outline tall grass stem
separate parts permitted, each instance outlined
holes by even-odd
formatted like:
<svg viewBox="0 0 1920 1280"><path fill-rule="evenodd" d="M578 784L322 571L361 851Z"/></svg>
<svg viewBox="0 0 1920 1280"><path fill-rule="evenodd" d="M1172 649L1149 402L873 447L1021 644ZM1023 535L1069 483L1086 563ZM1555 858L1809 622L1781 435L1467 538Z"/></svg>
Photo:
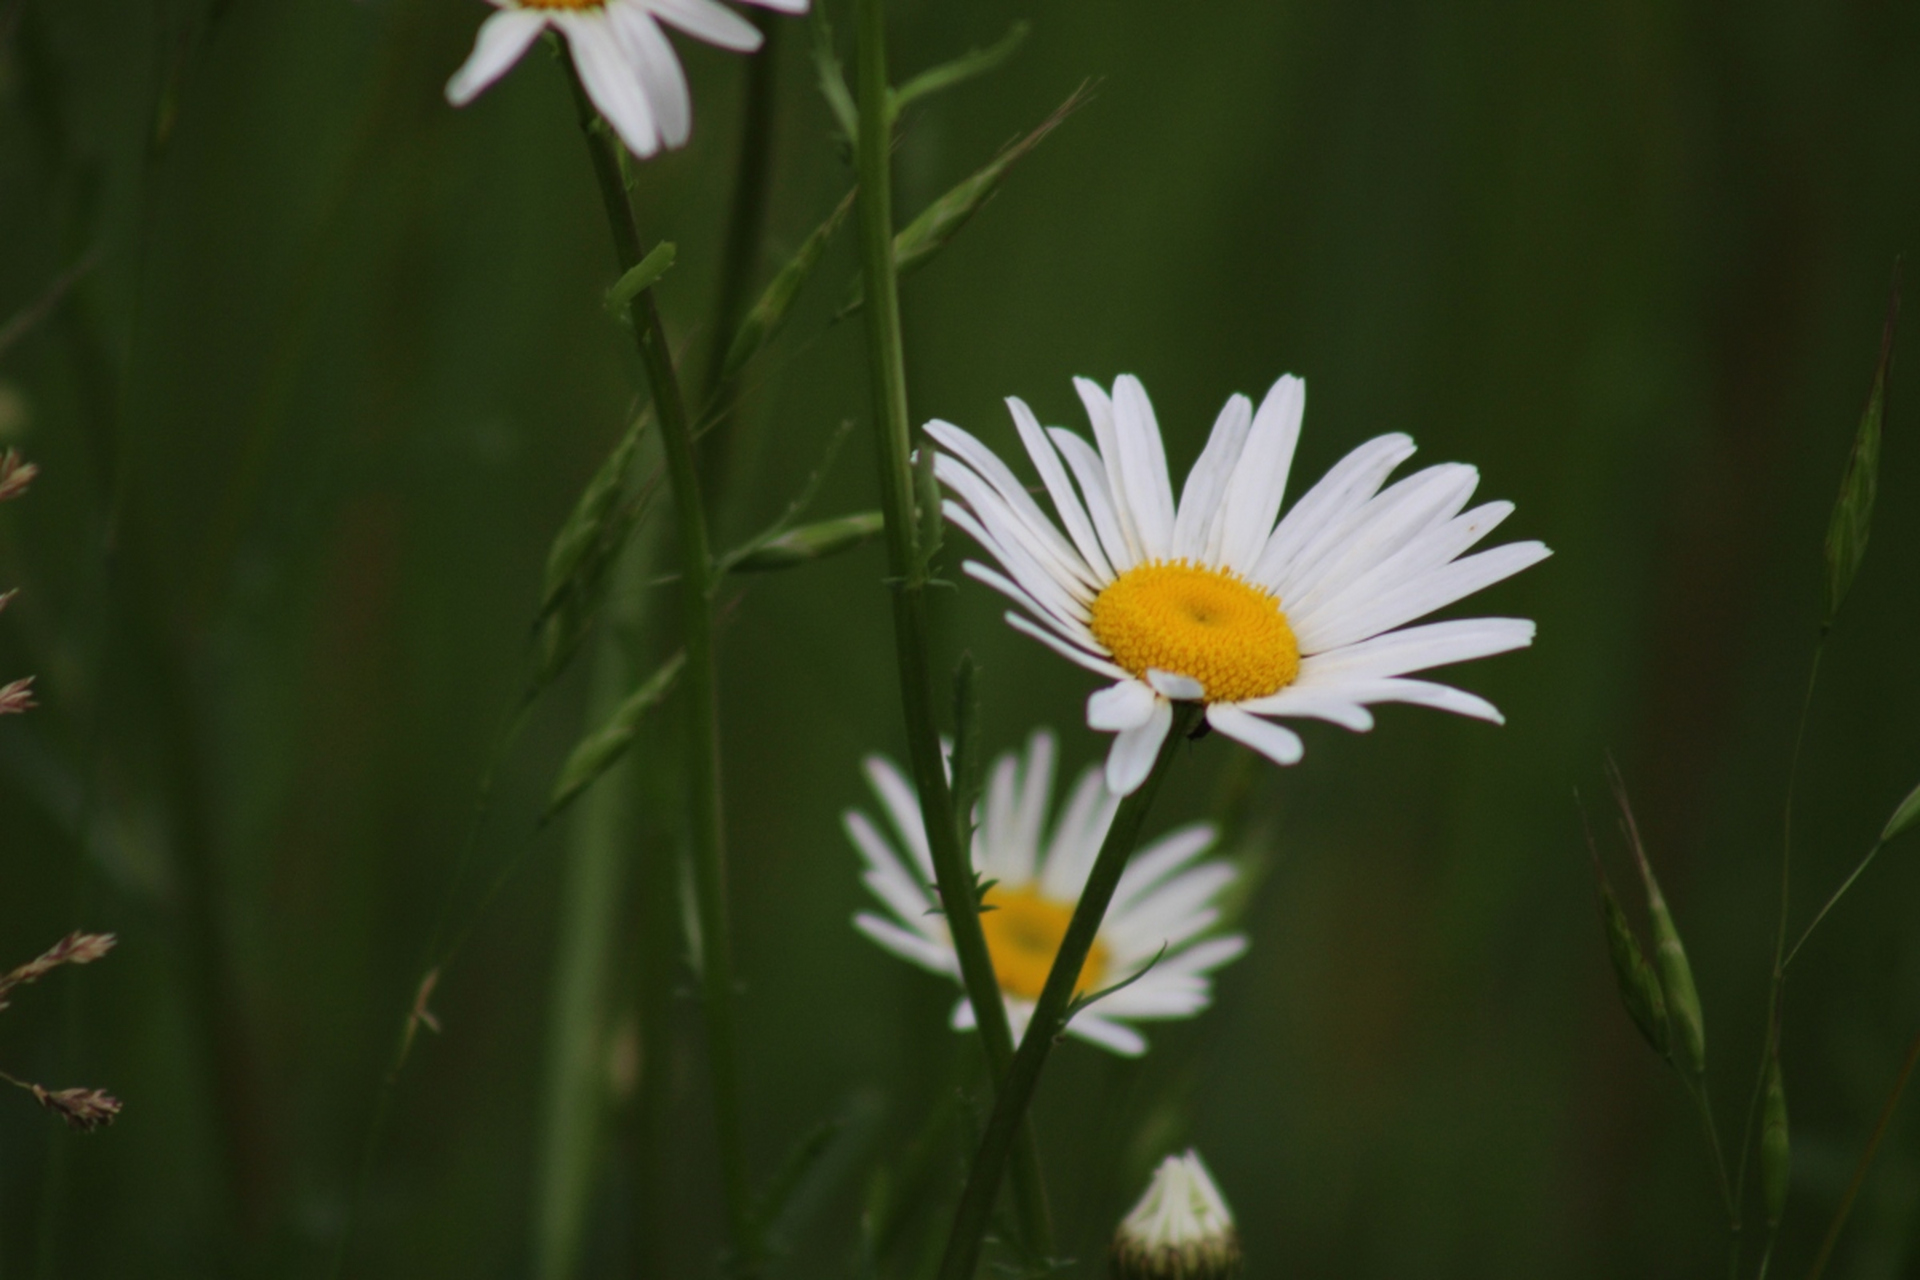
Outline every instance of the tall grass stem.
<svg viewBox="0 0 1920 1280"><path fill-rule="evenodd" d="M931 577L928 551L919 540L894 238L891 161L892 124L888 83L884 0L857 0L858 220L866 299L866 331L897 656L910 759L940 897L991 1073L998 1086L1014 1059L1011 1029L979 917L970 859L960 840L936 719L926 588ZM1009 1137L1019 1149L1015 1170L1017 1212L1030 1249L1043 1256L1052 1252L1052 1232L1036 1147L1028 1127Z"/></svg>
<svg viewBox="0 0 1920 1280"><path fill-rule="evenodd" d="M712 609L714 567L689 415L652 288L634 295L628 313L654 402L676 514L681 564L682 617L688 733L687 756L694 878L700 929L700 987L730 1244L737 1265L752 1271L748 1250L753 1234L752 1204L739 1111L738 1057L734 1007L735 988L726 887L716 664ZM631 270L643 257L642 243L625 188L615 141L596 113L569 60L568 75L622 272Z"/></svg>

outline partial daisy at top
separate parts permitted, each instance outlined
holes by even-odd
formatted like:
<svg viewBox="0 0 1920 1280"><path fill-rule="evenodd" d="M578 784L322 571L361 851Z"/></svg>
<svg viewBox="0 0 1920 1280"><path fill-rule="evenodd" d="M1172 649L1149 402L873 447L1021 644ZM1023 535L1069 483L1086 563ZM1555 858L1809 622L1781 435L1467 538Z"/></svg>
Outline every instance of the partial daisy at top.
<svg viewBox="0 0 1920 1280"><path fill-rule="evenodd" d="M985 788L972 847L972 865L983 881L995 882L984 897L980 920L1015 1037L1023 1035L1119 802L1092 767L1079 778L1058 818L1050 821L1056 749L1052 734L1036 730L1023 757L1011 751L995 760ZM1194 823L1141 848L1127 867L1077 981L1075 995L1087 995L1145 975L1080 1010L1068 1024L1068 1033L1127 1057L1145 1052L1146 1040L1130 1023L1194 1016L1211 1002L1211 973L1245 951L1244 935L1207 936L1221 920L1220 895L1239 878L1237 868L1222 859L1201 860L1217 836L1207 824ZM935 911L934 874L917 797L907 778L888 759L868 757L864 768L884 811L891 835L859 809L844 814L846 830L865 861L864 882L890 913L860 912L854 924L875 943L922 968L960 980L959 965L944 917ZM973 1009L963 994L952 1016L956 1031L975 1027Z"/></svg>
<svg viewBox="0 0 1920 1280"><path fill-rule="evenodd" d="M961 428L936 420L925 428L942 449L935 472L952 494L945 513L994 557L1000 568L967 561L965 570L1020 605L1007 622L1112 683L1088 700L1088 725L1117 735L1106 765L1109 787L1125 795L1143 783L1172 724L1172 701L1204 701L1207 725L1286 766L1302 758L1302 740L1271 717L1313 717L1363 732L1373 725L1369 704L1402 701L1501 723L1499 710L1479 696L1408 674L1528 646L1535 624L1518 618L1479 618L1406 625L1524 569L1551 554L1539 541L1516 542L1461 558L1513 511L1508 501L1466 508L1479 479L1473 466L1435 465L1381 487L1416 449L1404 434L1383 435L1354 449L1278 518L1305 407L1304 381L1283 376L1256 410L1243 394L1229 399L1175 502L1160 430L1146 392L1136 377L1120 376L1110 393L1085 378L1074 382L1093 426L1094 444L1063 428L1045 428L1018 397L1006 403L1059 518L1056 525L1003 460Z"/></svg>
<svg viewBox="0 0 1920 1280"><path fill-rule="evenodd" d="M666 23L695 38L728 50L751 53L759 48L762 36L751 23L717 0L489 0L498 10L481 25L472 54L446 85L446 97L453 106L463 106L507 72L542 32L550 27L565 35L577 71L591 100L634 155L644 157L685 144L691 132L692 106L685 72L659 23ZM782 13L806 13L808 0L744 0Z"/></svg>

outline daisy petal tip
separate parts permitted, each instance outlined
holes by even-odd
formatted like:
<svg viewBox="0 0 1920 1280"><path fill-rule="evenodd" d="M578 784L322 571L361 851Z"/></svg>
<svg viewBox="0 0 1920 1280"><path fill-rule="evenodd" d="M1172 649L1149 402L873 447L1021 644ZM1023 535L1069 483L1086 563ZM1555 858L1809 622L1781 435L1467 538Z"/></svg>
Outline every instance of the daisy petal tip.
<svg viewBox="0 0 1920 1280"><path fill-rule="evenodd" d="M1148 722L1154 712L1156 700L1152 689L1136 680L1126 680L1096 691L1088 697L1087 721L1089 728L1106 732L1123 732L1136 729Z"/></svg>

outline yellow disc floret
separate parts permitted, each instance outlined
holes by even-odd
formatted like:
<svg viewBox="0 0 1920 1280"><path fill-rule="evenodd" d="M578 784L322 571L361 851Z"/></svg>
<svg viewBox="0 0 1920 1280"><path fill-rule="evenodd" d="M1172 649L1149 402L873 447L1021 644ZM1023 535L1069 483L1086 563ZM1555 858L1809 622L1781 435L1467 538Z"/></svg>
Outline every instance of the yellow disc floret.
<svg viewBox="0 0 1920 1280"><path fill-rule="evenodd" d="M996 978L1003 992L1028 1000L1038 1000L1071 919L1074 904L1052 901L1030 888L1006 889L996 886L986 893L982 904L989 908L980 916ZM1107 948L1097 938L1084 962L1073 992L1078 995L1098 988L1107 967Z"/></svg>
<svg viewBox="0 0 1920 1280"><path fill-rule="evenodd" d="M1091 606L1091 631L1120 667L1142 679L1151 668L1188 677L1203 685L1207 702L1237 702L1276 693L1297 678L1300 660L1298 643L1277 597L1228 570L1200 567L1179 561L1142 563L1124 573L1102 591Z"/></svg>

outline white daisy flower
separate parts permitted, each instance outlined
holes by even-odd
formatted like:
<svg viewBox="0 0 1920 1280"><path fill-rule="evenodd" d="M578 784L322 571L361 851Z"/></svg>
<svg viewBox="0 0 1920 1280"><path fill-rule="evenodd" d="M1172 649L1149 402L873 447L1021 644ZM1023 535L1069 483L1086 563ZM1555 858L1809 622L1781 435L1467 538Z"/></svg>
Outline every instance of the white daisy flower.
<svg viewBox="0 0 1920 1280"><path fill-rule="evenodd" d="M1073 787L1066 807L1047 829L1057 745L1051 732L1034 732L1023 760L1010 751L993 762L972 846L972 864L983 880L994 880L980 918L1015 1037L1023 1035L1119 802L1103 785L1098 767L1087 769ZM1076 995L1099 991L1147 969L1144 977L1082 1010L1067 1031L1125 1057L1143 1053L1147 1042L1128 1022L1191 1017L1211 1003L1211 972L1245 951L1245 936L1234 934L1195 941L1220 921L1219 894L1239 877L1237 869L1223 860L1196 861L1216 840L1214 828L1202 823L1183 827L1138 850L1122 878L1075 988ZM846 811L845 828L866 862L865 883L892 914L857 913L854 925L880 946L925 969L959 980L960 970L944 917L935 912L934 877L917 796L907 778L888 760L874 755L863 762L870 782L907 857L862 810ZM975 1027L972 1007L963 996L952 1014L956 1031Z"/></svg>
<svg viewBox="0 0 1920 1280"><path fill-rule="evenodd" d="M691 102L684 70L659 24L664 22L698 39L737 52L758 50L762 36L751 23L715 0L490 0L498 10L481 25L472 54L446 85L446 97L454 107L465 105L512 67L539 34L550 27L565 35L580 78L594 104L636 157L650 157L662 147L675 148L687 142L691 125ZM805 13L809 0L745 0L783 13Z"/></svg>
<svg viewBox="0 0 1920 1280"><path fill-rule="evenodd" d="M1009 624L1114 683L1088 700L1088 725L1118 735L1107 762L1107 785L1121 795L1142 784L1172 723L1171 700L1205 701L1207 724L1284 765L1298 762L1304 749L1296 733L1263 717L1312 717L1364 732L1373 724L1369 703L1408 702L1502 723L1498 709L1480 697L1406 674L1528 646L1536 630L1531 620L1483 617L1395 629L1522 570L1550 554L1541 542L1516 542L1458 559L1513 511L1508 501L1463 510L1479 479L1473 466L1443 463L1381 487L1415 447L1405 434L1382 435L1347 454L1276 523L1304 409L1304 381L1281 377L1256 411L1242 394L1227 401L1175 504L1158 423L1140 381L1122 375L1110 395L1091 380L1074 382L1094 427L1095 446L1063 428L1044 428L1017 397L1006 402L1066 532L1047 515L1002 460L963 429L937 420L925 428L941 447L935 473L953 494L945 513L997 559L1000 570L967 561L966 572L1011 597L1026 613L1007 613Z"/></svg>

